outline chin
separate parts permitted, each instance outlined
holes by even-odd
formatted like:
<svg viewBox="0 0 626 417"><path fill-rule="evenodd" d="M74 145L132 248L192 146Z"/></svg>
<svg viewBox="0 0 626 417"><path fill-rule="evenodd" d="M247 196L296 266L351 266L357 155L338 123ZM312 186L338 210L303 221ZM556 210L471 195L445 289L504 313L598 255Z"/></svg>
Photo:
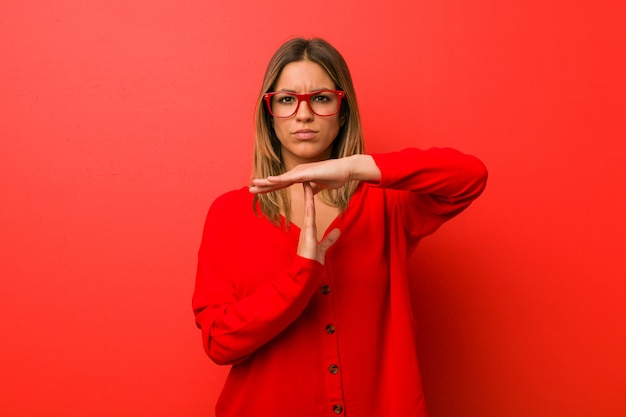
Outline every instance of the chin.
<svg viewBox="0 0 626 417"><path fill-rule="evenodd" d="M295 152L294 155L299 158L314 161L325 160L330 158L331 153L327 150L311 149L313 150L300 152Z"/></svg>

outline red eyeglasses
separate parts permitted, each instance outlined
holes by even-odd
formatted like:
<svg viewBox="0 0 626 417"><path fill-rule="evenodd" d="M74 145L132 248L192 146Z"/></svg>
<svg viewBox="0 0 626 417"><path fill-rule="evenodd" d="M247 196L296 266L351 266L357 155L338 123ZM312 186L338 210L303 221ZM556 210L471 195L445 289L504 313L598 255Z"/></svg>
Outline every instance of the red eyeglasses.
<svg viewBox="0 0 626 417"><path fill-rule="evenodd" d="M263 97L270 113L273 117L282 118L287 118L293 116L297 111L302 101L306 101L311 111L315 114L322 117L331 116L339 112L342 99L345 97L345 92L340 90L321 90L310 93L300 94L282 91L266 93Z"/></svg>

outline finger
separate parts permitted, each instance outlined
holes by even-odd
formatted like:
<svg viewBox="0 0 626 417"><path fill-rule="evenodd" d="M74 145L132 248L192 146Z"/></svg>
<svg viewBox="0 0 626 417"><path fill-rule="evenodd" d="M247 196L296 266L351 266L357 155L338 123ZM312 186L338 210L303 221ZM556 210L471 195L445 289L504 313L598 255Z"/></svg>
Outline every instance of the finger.
<svg viewBox="0 0 626 417"><path fill-rule="evenodd" d="M274 184L266 179L268 178L254 178L256 179L252 179L251 184L255 186L269 186Z"/></svg>
<svg viewBox="0 0 626 417"><path fill-rule="evenodd" d="M250 183L255 186L266 187L285 187L293 184L293 181L287 181L283 179L279 180L274 179L275 177L269 177L265 178L253 179Z"/></svg>
<svg viewBox="0 0 626 417"><path fill-rule="evenodd" d="M274 191L285 188L291 185L286 183L274 183L266 179L253 179L249 187L249 191L254 194L268 193Z"/></svg>
<svg viewBox="0 0 626 417"><path fill-rule="evenodd" d="M300 234L297 253L304 258L319 260L317 255L318 253L317 231L315 219L315 208L314 199L311 187L309 183L303 183L304 191L304 209L305 209L303 225Z"/></svg>
<svg viewBox="0 0 626 417"><path fill-rule="evenodd" d="M340 230L338 228L334 228L336 229L331 230L326 236L319 244L319 249L321 253L322 258L326 257L325 256L326 251L339 239L340 234Z"/></svg>
<svg viewBox="0 0 626 417"><path fill-rule="evenodd" d="M307 181L311 181L318 177L321 174L318 167L320 163L307 163L298 165L290 170L279 175L269 176L266 179L273 183L286 183L290 184L299 183L303 183Z"/></svg>
<svg viewBox="0 0 626 417"><path fill-rule="evenodd" d="M267 193L278 190L285 187L279 186L258 186L253 185L249 186L249 192L253 194L262 194Z"/></svg>
<svg viewBox="0 0 626 417"><path fill-rule="evenodd" d="M308 183L310 184L313 194L315 195L321 191L322 189L318 183L312 182Z"/></svg>
<svg viewBox="0 0 626 417"><path fill-rule="evenodd" d="M304 224L307 229L316 228L316 218L314 196L313 190L309 182L303 182L304 193L304 197L305 213Z"/></svg>
<svg viewBox="0 0 626 417"><path fill-rule="evenodd" d="M292 181L287 181L283 178L277 179L279 177L269 177L263 178L252 179L251 183L249 187L249 191L254 194L261 194L270 192L289 187L295 183Z"/></svg>

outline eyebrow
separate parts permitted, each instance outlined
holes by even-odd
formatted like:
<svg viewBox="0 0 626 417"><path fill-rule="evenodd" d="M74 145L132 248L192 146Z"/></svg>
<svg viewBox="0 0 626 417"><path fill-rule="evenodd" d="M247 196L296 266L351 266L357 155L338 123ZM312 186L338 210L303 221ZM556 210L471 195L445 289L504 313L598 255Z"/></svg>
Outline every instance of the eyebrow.
<svg viewBox="0 0 626 417"><path fill-rule="evenodd" d="M331 90L332 90L331 88L323 87L321 88L315 89L310 91L309 93L314 93L322 91ZM288 89L284 88L276 91L282 92L298 94L297 91L290 89Z"/></svg>

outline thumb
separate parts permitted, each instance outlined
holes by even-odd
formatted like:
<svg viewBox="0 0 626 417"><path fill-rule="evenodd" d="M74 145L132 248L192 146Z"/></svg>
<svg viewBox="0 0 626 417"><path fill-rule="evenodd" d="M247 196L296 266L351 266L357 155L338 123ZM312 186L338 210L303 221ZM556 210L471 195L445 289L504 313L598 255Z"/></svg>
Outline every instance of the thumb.
<svg viewBox="0 0 626 417"><path fill-rule="evenodd" d="M313 182L309 182L310 185L314 195L315 195L321 191L322 191L322 189L317 183Z"/></svg>
<svg viewBox="0 0 626 417"><path fill-rule="evenodd" d="M337 241L340 235L340 231L337 227L329 232L325 238L320 242L318 247L322 258L323 259L327 250Z"/></svg>

